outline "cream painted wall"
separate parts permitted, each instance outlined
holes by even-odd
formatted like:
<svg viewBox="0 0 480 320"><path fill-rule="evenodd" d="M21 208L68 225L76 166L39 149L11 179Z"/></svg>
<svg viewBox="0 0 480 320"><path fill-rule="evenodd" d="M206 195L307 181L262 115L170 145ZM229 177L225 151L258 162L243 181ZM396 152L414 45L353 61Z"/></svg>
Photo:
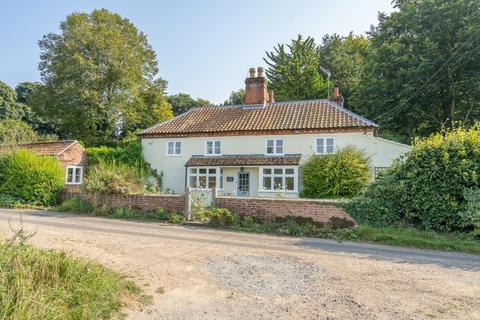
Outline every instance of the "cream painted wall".
<svg viewBox="0 0 480 320"><path fill-rule="evenodd" d="M319 134L303 134L268 136L232 136L206 137L164 138L142 138L143 155L151 166L164 174L164 190L170 189L175 193L182 194L185 188L186 169L185 164L192 155L205 155L205 144L207 140L220 140L222 144L222 154L266 154L266 140L273 138L282 138L284 142L284 154L302 154L301 163L305 162L314 152L316 137L335 137L337 149L351 145L364 150L371 158L371 167L389 167L394 159L409 150L409 146L384 139L376 137L371 133L353 132L351 133ZM233 168L224 168L224 192L231 194L236 189L237 169ZM249 167L251 183L251 196L270 196L270 193L257 194L258 188L258 169ZM167 145L168 141L182 141L182 154L178 156L167 156ZM226 184L226 176L234 176L235 182ZM285 196L297 196L289 194Z"/></svg>

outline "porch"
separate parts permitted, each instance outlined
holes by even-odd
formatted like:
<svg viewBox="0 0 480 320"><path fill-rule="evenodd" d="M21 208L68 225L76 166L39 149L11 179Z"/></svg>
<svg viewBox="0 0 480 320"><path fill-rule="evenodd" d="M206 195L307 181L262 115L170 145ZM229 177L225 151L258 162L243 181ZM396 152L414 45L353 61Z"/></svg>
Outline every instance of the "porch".
<svg viewBox="0 0 480 320"><path fill-rule="evenodd" d="M193 156L186 164L186 187L204 189L209 189L216 188L218 195L223 196L246 197L298 197L299 189L298 168L300 160L300 155L295 154L293 155L274 156L256 155L233 155L211 156Z"/></svg>

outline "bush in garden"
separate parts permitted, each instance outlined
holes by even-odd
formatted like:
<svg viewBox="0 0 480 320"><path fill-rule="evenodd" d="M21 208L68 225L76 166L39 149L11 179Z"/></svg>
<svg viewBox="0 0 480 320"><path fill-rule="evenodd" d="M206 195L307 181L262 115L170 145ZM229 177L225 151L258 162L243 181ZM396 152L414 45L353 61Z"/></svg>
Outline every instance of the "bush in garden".
<svg viewBox="0 0 480 320"><path fill-rule="evenodd" d="M11 196L20 198L29 204L40 205L49 205L57 201L60 193L64 186L65 175L64 170L59 161L53 157L40 156L30 151L19 149L8 155L3 157L0 162L0 193Z"/></svg>
<svg viewBox="0 0 480 320"><path fill-rule="evenodd" d="M349 198L360 194L364 189L371 178L371 173L369 164L369 160L363 152L353 147L347 147L334 154L322 155L314 155L301 167L303 188L301 196L308 198L320 198L343 197Z"/></svg>
<svg viewBox="0 0 480 320"><path fill-rule="evenodd" d="M141 143L136 139L134 140L130 140L122 141L117 147L110 147L104 146L87 148L86 151L89 161L89 166L93 166L101 164L119 165L126 166L146 177L151 177L154 181L155 186L152 185L152 191L157 191L162 189L162 174L155 171L150 166L143 158ZM153 190L154 186L156 190Z"/></svg>
<svg viewBox="0 0 480 320"><path fill-rule="evenodd" d="M443 231L468 231L478 226L478 211L474 202L479 203L477 190L480 186L480 126L469 129L460 128L449 132L444 136L438 134L428 138L416 140L408 156L396 163L391 170L368 188L363 195L354 200L345 207L359 223L367 223L377 226L388 226L394 224L402 224L424 229Z"/></svg>
<svg viewBox="0 0 480 320"><path fill-rule="evenodd" d="M236 214L225 208L210 207L206 212L206 214L210 219L209 224L212 226L231 226L236 224L239 222L239 218Z"/></svg>
<svg viewBox="0 0 480 320"><path fill-rule="evenodd" d="M146 176L145 178L141 170L134 170L127 165L115 163L108 163L102 161L90 167L89 166L88 174L83 185L84 190L93 195L112 194L141 194L148 188Z"/></svg>

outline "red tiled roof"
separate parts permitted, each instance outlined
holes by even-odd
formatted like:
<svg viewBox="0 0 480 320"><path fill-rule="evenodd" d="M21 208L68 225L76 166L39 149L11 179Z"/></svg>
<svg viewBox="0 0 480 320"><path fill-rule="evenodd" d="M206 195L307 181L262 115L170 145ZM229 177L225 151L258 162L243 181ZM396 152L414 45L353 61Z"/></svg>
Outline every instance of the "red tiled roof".
<svg viewBox="0 0 480 320"><path fill-rule="evenodd" d="M56 156L60 154L75 143L79 143L75 140L66 140L62 141L42 142L35 143L21 144L14 146L1 146L0 149L15 148L19 148L31 150L35 152L40 155L49 155Z"/></svg>
<svg viewBox="0 0 480 320"><path fill-rule="evenodd" d="M186 166L244 166L275 165L298 165L300 161L301 155L299 154L287 154L283 156L270 156L259 154L240 154L236 155L208 156L198 155L194 155L187 161Z"/></svg>
<svg viewBox="0 0 480 320"><path fill-rule="evenodd" d="M377 128L376 124L328 100L309 100L305 101L297 101L270 103L263 105L243 105L237 106L192 108L187 112L168 121L156 125L141 132L141 136L165 136L178 134L215 133L251 131L298 130L332 129L347 128L351 129L360 128Z"/></svg>

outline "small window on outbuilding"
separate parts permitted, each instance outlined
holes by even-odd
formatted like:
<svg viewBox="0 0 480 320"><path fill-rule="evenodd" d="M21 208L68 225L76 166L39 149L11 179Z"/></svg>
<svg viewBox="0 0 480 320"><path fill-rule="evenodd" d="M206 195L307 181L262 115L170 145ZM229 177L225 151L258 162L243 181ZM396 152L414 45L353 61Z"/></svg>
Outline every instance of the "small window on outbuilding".
<svg viewBox="0 0 480 320"><path fill-rule="evenodd" d="M82 183L83 177L83 167L81 166L67 166L66 169L66 184L77 185Z"/></svg>

